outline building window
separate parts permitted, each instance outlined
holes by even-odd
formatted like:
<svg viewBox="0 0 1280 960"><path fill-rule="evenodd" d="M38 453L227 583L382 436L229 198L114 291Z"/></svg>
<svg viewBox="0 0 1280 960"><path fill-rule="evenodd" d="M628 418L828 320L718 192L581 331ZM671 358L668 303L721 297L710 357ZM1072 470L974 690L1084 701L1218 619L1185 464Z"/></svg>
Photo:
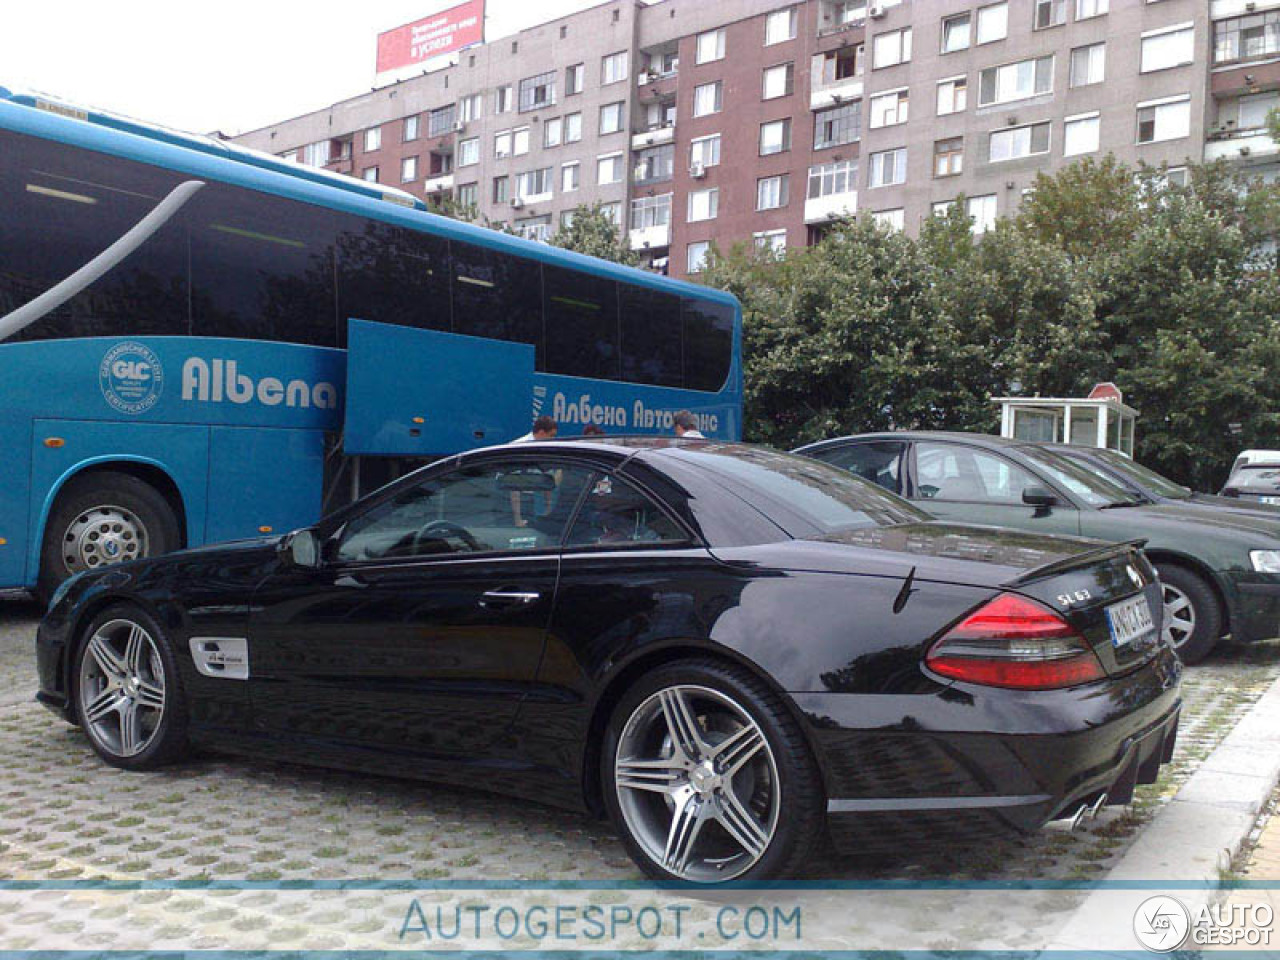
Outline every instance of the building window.
<svg viewBox="0 0 1280 960"><path fill-rule="evenodd" d="M458 104L459 120L465 123L474 121L480 118L482 111L482 94L474 94L462 98Z"/></svg>
<svg viewBox="0 0 1280 960"><path fill-rule="evenodd" d="M767 46L787 41L795 38L797 25L797 11L795 6L784 10L775 11L769 14L766 19L764 44Z"/></svg>
<svg viewBox="0 0 1280 960"><path fill-rule="evenodd" d="M778 229L753 233L753 241L755 250L760 253L767 254L777 257L785 253L786 245L786 228Z"/></svg>
<svg viewBox="0 0 1280 960"><path fill-rule="evenodd" d="M950 200L938 201L933 202L931 206L931 215L935 217L944 217L948 215L955 206L956 202L954 198Z"/></svg>
<svg viewBox="0 0 1280 960"><path fill-rule="evenodd" d="M756 209L762 211L785 207L789 201L789 175L783 174L758 179Z"/></svg>
<svg viewBox="0 0 1280 960"><path fill-rule="evenodd" d="M995 163L1047 153L1049 149L1051 125L1048 121L1036 124L994 131L990 134L989 141L988 162Z"/></svg>
<svg viewBox="0 0 1280 960"><path fill-rule="evenodd" d="M1240 97L1237 103L1237 128L1243 130L1264 128L1267 124L1268 117L1272 110L1280 109L1280 93L1273 91L1268 93Z"/></svg>
<svg viewBox="0 0 1280 960"><path fill-rule="evenodd" d="M695 139L691 141L690 150L690 167L700 166L704 168L720 165L720 157L721 137L719 133L709 136Z"/></svg>
<svg viewBox="0 0 1280 960"><path fill-rule="evenodd" d="M579 142L582 138L582 113L575 112L564 116L564 142L567 143Z"/></svg>
<svg viewBox="0 0 1280 960"><path fill-rule="evenodd" d="M980 72L979 106L1010 102L1052 92L1053 64L1054 56L1050 55L1032 60L1027 60L986 69Z"/></svg>
<svg viewBox="0 0 1280 960"><path fill-rule="evenodd" d="M630 230L641 230L656 227L664 227L669 225L671 213L672 194L668 193L658 196L634 198L631 205Z"/></svg>
<svg viewBox="0 0 1280 960"><path fill-rule="evenodd" d="M597 184L602 185L612 184L621 182L623 178L623 156L621 152L601 156L597 158Z"/></svg>
<svg viewBox="0 0 1280 960"><path fill-rule="evenodd" d="M858 166L855 160L843 160L830 163L811 166L808 172L807 198L812 199L854 193L856 189Z"/></svg>
<svg viewBox="0 0 1280 960"><path fill-rule="evenodd" d="M862 103L859 99L851 103L817 112L815 116L814 139L813 149L817 150L857 141L860 137Z"/></svg>
<svg viewBox="0 0 1280 960"><path fill-rule="evenodd" d="M459 167L473 165L479 162L479 158L480 150L478 137L473 137L464 140L460 140L458 144L458 163Z"/></svg>
<svg viewBox="0 0 1280 960"><path fill-rule="evenodd" d="M526 126L514 130L512 135L513 139L512 153L515 157L525 155L529 152L530 144L530 128Z"/></svg>
<svg viewBox="0 0 1280 960"><path fill-rule="evenodd" d="M967 12L959 15L943 18L942 25L941 53L945 54L967 49L970 45L971 23L971 15Z"/></svg>
<svg viewBox="0 0 1280 960"><path fill-rule="evenodd" d="M492 193L493 203L497 204L506 203L509 198L509 177L505 175L493 178L492 185Z"/></svg>
<svg viewBox="0 0 1280 960"><path fill-rule="evenodd" d="M628 75L628 51L621 51L602 57L601 86L608 85L626 80Z"/></svg>
<svg viewBox="0 0 1280 960"><path fill-rule="evenodd" d="M583 92L585 79L585 63L580 63L566 67L565 78L565 90L566 96L576 95Z"/></svg>
<svg viewBox="0 0 1280 960"><path fill-rule="evenodd" d="M870 154L869 187L874 188L905 183L906 179L907 157L907 151L905 147Z"/></svg>
<svg viewBox="0 0 1280 960"><path fill-rule="evenodd" d="M822 59L821 74L821 84L825 86L862 75L864 71L863 58L865 48L862 43L848 47L841 48L819 55Z"/></svg>
<svg viewBox="0 0 1280 960"><path fill-rule="evenodd" d="M1176 67L1191 63L1194 57L1194 28L1190 24L1143 35L1141 42L1140 72L1145 73Z"/></svg>
<svg viewBox="0 0 1280 960"><path fill-rule="evenodd" d="M419 135L419 117L417 114L404 118L402 137L404 142L408 142L416 140Z"/></svg>
<svg viewBox="0 0 1280 960"><path fill-rule="evenodd" d="M1081 20L1103 15L1109 13L1109 0L1076 0L1076 19Z"/></svg>
<svg viewBox="0 0 1280 960"><path fill-rule="evenodd" d="M672 180L674 173L675 144L667 144L653 147L642 150L637 154L633 180L638 184L647 184Z"/></svg>
<svg viewBox="0 0 1280 960"><path fill-rule="evenodd" d="M508 112L512 109L513 101L513 89L511 85L499 86L495 91L495 108L494 112L498 114Z"/></svg>
<svg viewBox="0 0 1280 960"><path fill-rule="evenodd" d="M556 71L549 71L538 75L520 80L519 86L519 112L526 112L547 107L556 104Z"/></svg>
<svg viewBox="0 0 1280 960"><path fill-rule="evenodd" d="M525 238L546 243L551 237L551 218L550 214L515 220L514 225L517 234Z"/></svg>
<svg viewBox="0 0 1280 960"><path fill-rule="evenodd" d="M1221 63L1250 58L1280 54L1280 8L1268 11L1219 21L1214 24L1214 63Z"/></svg>
<svg viewBox="0 0 1280 960"><path fill-rule="evenodd" d="M414 182L417 178L417 164L418 158L415 156L403 158L401 162L401 179L402 183Z"/></svg>
<svg viewBox="0 0 1280 960"><path fill-rule="evenodd" d="M362 172L362 178L366 181L378 183L379 177L379 166L371 166L363 169Z"/></svg>
<svg viewBox="0 0 1280 960"><path fill-rule="evenodd" d="M454 104L449 104L443 107L430 111L428 115L428 135L434 137L445 135L453 130L456 112Z"/></svg>
<svg viewBox="0 0 1280 960"><path fill-rule="evenodd" d="M794 76L794 66L791 62L766 68L763 73L763 88L762 99L767 100L789 95L793 92Z"/></svg>
<svg viewBox="0 0 1280 960"><path fill-rule="evenodd" d="M718 188L709 188L700 190L692 191L688 194L688 201L687 222L697 222L715 219L718 213Z"/></svg>
<svg viewBox="0 0 1280 960"><path fill-rule="evenodd" d="M725 55L725 42L726 32L724 28L713 30L696 35L696 52L695 61L698 65L722 59Z"/></svg>
<svg viewBox="0 0 1280 960"><path fill-rule="evenodd" d="M1070 72L1069 83L1071 87L1078 87L1102 82L1105 75L1106 43L1097 43L1073 49L1070 55Z"/></svg>
<svg viewBox="0 0 1280 960"><path fill-rule="evenodd" d="M966 109L967 101L967 77L957 77L939 81L937 85L937 101L936 112L939 116L962 112Z"/></svg>
<svg viewBox="0 0 1280 960"><path fill-rule="evenodd" d="M1162 101L1139 104L1137 112L1137 143L1144 144L1182 138L1189 135L1190 115L1190 99L1188 94L1184 96Z"/></svg>
<svg viewBox="0 0 1280 960"><path fill-rule="evenodd" d="M364 153L374 152L380 149L381 143L381 127L374 127L366 130L364 134Z"/></svg>
<svg viewBox="0 0 1280 960"><path fill-rule="evenodd" d="M478 183L470 183L458 186L456 199L459 206L464 209L471 209L477 207L478 203Z"/></svg>
<svg viewBox="0 0 1280 960"><path fill-rule="evenodd" d="M703 271L709 251L709 242L704 241L687 244L687 256L686 261L688 273L695 274Z"/></svg>
<svg viewBox="0 0 1280 960"><path fill-rule="evenodd" d="M909 62L911 58L912 30L909 26L901 29L877 35L873 42L873 70Z"/></svg>
<svg viewBox="0 0 1280 960"><path fill-rule="evenodd" d="M571 192L579 189L580 183L580 163L576 161L562 165L561 169L562 181L562 192Z"/></svg>
<svg viewBox="0 0 1280 960"><path fill-rule="evenodd" d="M516 196L526 200L537 197L550 196L553 191L552 181L553 167L546 167L520 173L516 178Z"/></svg>
<svg viewBox="0 0 1280 960"><path fill-rule="evenodd" d="M700 117L720 112L722 104L722 85L720 80L696 86L694 90L693 117Z"/></svg>
<svg viewBox="0 0 1280 960"><path fill-rule="evenodd" d="M963 168L963 137L954 137L936 141L934 145L934 176L939 178L959 175Z"/></svg>
<svg viewBox="0 0 1280 960"><path fill-rule="evenodd" d="M900 233L905 228L905 208L894 208L886 210L871 212L872 219L878 225Z"/></svg>
<svg viewBox="0 0 1280 960"><path fill-rule="evenodd" d="M1065 118L1064 124L1064 137L1063 156L1068 157L1098 152L1100 137L1100 114L1095 112L1091 114Z"/></svg>
<svg viewBox="0 0 1280 960"><path fill-rule="evenodd" d="M494 136L494 157L499 159L511 156L511 130L497 132Z"/></svg>
<svg viewBox="0 0 1280 960"><path fill-rule="evenodd" d="M623 102L617 102L604 105L600 107L599 122L599 131L602 136L622 131L623 119Z"/></svg>
<svg viewBox="0 0 1280 960"><path fill-rule="evenodd" d="M976 41L979 45L1004 39L1008 32L1008 6L1007 1L981 7L977 10L977 22Z"/></svg>
<svg viewBox="0 0 1280 960"><path fill-rule="evenodd" d="M1066 22L1066 0L1034 0L1034 29L1039 30L1061 25Z"/></svg>
<svg viewBox="0 0 1280 960"><path fill-rule="evenodd" d="M906 88L872 96L869 102L869 126L873 129L905 123L908 119L909 92Z"/></svg>
<svg viewBox="0 0 1280 960"><path fill-rule="evenodd" d="M784 119L766 122L760 125L759 136L759 156L771 155L787 151L791 146L791 121L789 117Z"/></svg>
<svg viewBox="0 0 1280 960"><path fill-rule="evenodd" d="M972 221L971 230L975 235L980 235L994 228L997 215L997 197L993 195L969 197L967 212Z"/></svg>
<svg viewBox="0 0 1280 960"><path fill-rule="evenodd" d="M621 228L622 224L622 205L620 201L615 201L600 204L600 212L612 222L617 227Z"/></svg>
<svg viewBox="0 0 1280 960"><path fill-rule="evenodd" d="M429 153L428 179L449 174L453 171L453 162L454 158L452 153L442 153L433 151Z"/></svg>
<svg viewBox="0 0 1280 960"><path fill-rule="evenodd" d="M557 117L546 120L543 126L543 148L550 148L561 145L563 134L563 122L561 118Z"/></svg>

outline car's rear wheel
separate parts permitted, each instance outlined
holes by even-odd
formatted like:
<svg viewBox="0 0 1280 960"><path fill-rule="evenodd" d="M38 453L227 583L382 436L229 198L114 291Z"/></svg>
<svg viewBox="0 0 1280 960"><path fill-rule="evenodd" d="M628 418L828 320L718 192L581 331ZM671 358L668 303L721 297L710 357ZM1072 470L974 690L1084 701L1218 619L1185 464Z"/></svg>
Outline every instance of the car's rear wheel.
<svg viewBox="0 0 1280 960"><path fill-rule="evenodd" d="M821 832L824 809L820 773L795 719L761 681L739 667L711 659L667 664L644 676L618 703L608 728L601 764L606 804L634 861L657 880L713 884L736 880L763 880L788 874L802 861Z"/></svg>
<svg viewBox="0 0 1280 960"><path fill-rule="evenodd" d="M1211 587L1198 575L1180 566L1167 564L1156 564L1163 591L1164 634L1184 663L1195 664L1206 658L1215 647L1222 633L1223 618L1221 608Z"/></svg>
<svg viewBox="0 0 1280 960"><path fill-rule="evenodd" d="M168 639L155 620L136 607L119 605L110 607L94 618L82 635L75 662L72 683L78 719L95 751L109 764L126 769L151 769L180 758L186 748L187 708L176 661Z"/></svg>

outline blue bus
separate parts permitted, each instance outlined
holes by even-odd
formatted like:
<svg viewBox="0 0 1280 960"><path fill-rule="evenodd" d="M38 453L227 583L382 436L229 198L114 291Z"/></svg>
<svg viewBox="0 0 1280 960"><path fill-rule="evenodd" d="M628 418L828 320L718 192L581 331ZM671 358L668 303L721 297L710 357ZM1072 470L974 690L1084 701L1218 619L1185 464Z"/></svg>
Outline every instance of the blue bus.
<svg viewBox="0 0 1280 960"><path fill-rule="evenodd" d="M0 88L0 587L48 590L76 571L185 546L292 529L432 458L516 438L541 414L554 416L566 436L595 423L611 434L669 433L673 412L689 408L710 438L738 439L741 428L741 313L732 296L430 214L410 195L245 151Z"/></svg>

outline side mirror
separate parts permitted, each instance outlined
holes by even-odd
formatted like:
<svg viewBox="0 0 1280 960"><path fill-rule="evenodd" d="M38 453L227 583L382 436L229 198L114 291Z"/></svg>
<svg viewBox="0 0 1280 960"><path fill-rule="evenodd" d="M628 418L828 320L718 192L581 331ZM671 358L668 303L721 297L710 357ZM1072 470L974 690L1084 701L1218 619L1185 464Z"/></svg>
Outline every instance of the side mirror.
<svg viewBox="0 0 1280 960"><path fill-rule="evenodd" d="M1044 486L1031 486L1024 489L1022 497L1023 504L1039 508L1051 507L1059 502L1057 496Z"/></svg>
<svg viewBox="0 0 1280 960"><path fill-rule="evenodd" d="M321 561L321 547L319 539L310 528L303 528L286 535L280 543L279 554L286 566L311 569L319 568Z"/></svg>
<svg viewBox="0 0 1280 960"><path fill-rule="evenodd" d="M1228 486L1223 489L1220 494L1221 496L1231 498L1239 498L1240 492L1238 488Z"/></svg>

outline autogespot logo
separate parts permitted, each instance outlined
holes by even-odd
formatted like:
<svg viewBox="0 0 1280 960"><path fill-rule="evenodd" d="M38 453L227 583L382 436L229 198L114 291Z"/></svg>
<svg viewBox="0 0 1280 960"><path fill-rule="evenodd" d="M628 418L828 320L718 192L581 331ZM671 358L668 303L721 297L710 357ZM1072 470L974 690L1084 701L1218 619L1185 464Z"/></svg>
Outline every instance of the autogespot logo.
<svg viewBox="0 0 1280 960"><path fill-rule="evenodd" d="M163 385L163 370L159 358L149 347L136 342L121 342L112 347L103 358L99 372L100 386L106 402L118 412L134 415L148 411L158 402Z"/></svg>
<svg viewBox="0 0 1280 960"><path fill-rule="evenodd" d="M1138 941L1148 950L1159 953L1166 953L1175 950L1185 941L1191 925L1191 918L1185 906L1178 900L1169 896L1159 895L1148 898L1139 906L1134 916L1133 929Z"/></svg>

